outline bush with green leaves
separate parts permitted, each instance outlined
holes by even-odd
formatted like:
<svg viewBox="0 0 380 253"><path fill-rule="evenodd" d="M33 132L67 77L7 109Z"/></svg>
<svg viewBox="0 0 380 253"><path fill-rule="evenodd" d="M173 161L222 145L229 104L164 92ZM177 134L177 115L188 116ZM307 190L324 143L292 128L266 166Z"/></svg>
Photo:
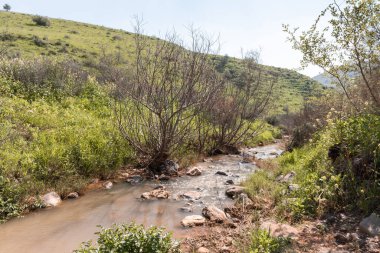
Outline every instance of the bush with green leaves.
<svg viewBox="0 0 380 253"><path fill-rule="evenodd" d="M354 210L366 213L372 212L377 206L380 200L380 179L379 175L380 161L380 117L376 115L361 115L342 120L330 121L328 126L321 132L314 136L313 141L302 148L293 150L293 152L287 153L279 159L280 170L277 174L285 174L291 171L296 171L296 176L294 182L299 185L298 189L290 192L287 196L291 201L282 207L288 210L295 221L307 216L320 215L328 211ZM332 149L337 149L335 157L330 154Z"/></svg>
<svg viewBox="0 0 380 253"><path fill-rule="evenodd" d="M106 253L110 252L119 253L126 253L124 252L133 253L179 253L180 251L178 242L172 239L171 233L167 233L163 229L155 227L146 228L142 225L137 225L131 222L130 224L114 225L110 228L102 228L98 235L97 244L93 245L91 241L82 244L81 249L74 251L77 253Z"/></svg>
<svg viewBox="0 0 380 253"><path fill-rule="evenodd" d="M250 238L249 253L279 253L284 252L284 251L290 244L290 239L282 237L275 237L271 236L269 232L265 230L258 229L251 232Z"/></svg>
<svg viewBox="0 0 380 253"><path fill-rule="evenodd" d="M41 16L37 16L39 15L32 17L32 20L36 25L41 26L49 27L51 24L49 18Z"/></svg>

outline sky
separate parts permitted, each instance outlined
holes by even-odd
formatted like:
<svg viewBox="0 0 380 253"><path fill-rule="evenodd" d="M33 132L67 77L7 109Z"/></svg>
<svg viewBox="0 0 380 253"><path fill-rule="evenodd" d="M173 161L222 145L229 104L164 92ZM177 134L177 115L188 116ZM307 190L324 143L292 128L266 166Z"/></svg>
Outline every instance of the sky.
<svg viewBox="0 0 380 253"><path fill-rule="evenodd" d="M318 67L311 66L304 70L300 70L301 54L291 48L291 44L286 40L287 34L282 31L282 24L288 24L292 27L298 27L302 30L308 29L318 15L332 0L137 0L133 1L129 0L67 0L63 1L51 0L0 0L0 5L7 3L11 5L12 11L40 15L101 25L108 27L133 31L133 17L137 15L144 18L144 30L146 34L161 37L168 31L174 30L184 37L190 25L200 28L203 32L215 36L219 36L221 45L220 54L241 57L241 50L260 50L262 64L293 69L312 77L322 72Z"/></svg>

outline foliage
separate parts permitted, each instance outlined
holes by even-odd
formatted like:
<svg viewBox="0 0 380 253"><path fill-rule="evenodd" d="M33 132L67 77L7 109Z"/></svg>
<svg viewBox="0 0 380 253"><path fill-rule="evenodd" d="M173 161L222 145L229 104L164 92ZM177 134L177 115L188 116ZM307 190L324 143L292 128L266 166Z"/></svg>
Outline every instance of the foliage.
<svg viewBox="0 0 380 253"><path fill-rule="evenodd" d="M0 88L2 95L0 99L1 108L0 113L0 170L2 198L1 202L0 219L7 219L22 212L30 203L24 203L28 197L42 194L49 190L54 189L63 196L72 191L81 191L89 177L108 177L117 169L131 158L132 154L112 122L113 113L109 106L109 99L96 82L90 81L85 84L80 95L63 97L59 100L53 99L47 100L43 97L36 97L32 102L22 98L24 93L26 98L28 94L21 89L14 93L14 88L20 86L16 82L5 79L0 79Z"/></svg>
<svg viewBox="0 0 380 253"><path fill-rule="evenodd" d="M274 179L267 170L261 170L251 175L244 183L244 185L247 189L247 193L253 201L255 201L259 206L261 200L268 201L268 200L272 201L271 205L274 206L281 200L281 191L285 188L278 184L274 183ZM266 164L268 170L269 164Z"/></svg>
<svg viewBox="0 0 380 253"><path fill-rule="evenodd" d="M288 238L278 237L272 237L269 233L268 231L259 229L257 229L251 232L251 240L249 248L249 253L279 253L284 252L285 249L290 245L290 241Z"/></svg>
<svg viewBox="0 0 380 253"><path fill-rule="evenodd" d="M270 208L276 212L279 218L287 218L294 223L308 217L316 217L321 216L327 212L338 212L344 210L354 211L366 214L374 211L378 207L380 192L379 164L380 150L380 117L371 113L344 119L327 119L327 125L319 131L301 148L294 148L291 152L287 152L274 162L263 164L266 170L257 172L244 183L252 200L260 204L261 199L266 201L262 204L270 204ZM280 182L276 180L277 176L284 175L293 171L296 175L292 182ZM296 188L290 189L288 184L298 184Z"/></svg>
<svg viewBox="0 0 380 253"><path fill-rule="evenodd" d="M10 11L11 10L11 6L9 4L5 4L4 3L3 8L5 11Z"/></svg>
<svg viewBox="0 0 380 253"><path fill-rule="evenodd" d="M41 57L33 60L26 60L17 58L10 60L4 59L0 61L0 75L10 80L15 81L10 83L10 89L12 90L12 94L23 97L30 101L40 97L59 99L59 98L70 95L77 95L82 92L87 82L88 76L87 72L83 70L83 68L75 62L70 60L62 60L50 59L46 57Z"/></svg>
<svg viewBox="0 0 380 253"><path fill-rule="evenodd" d="M146 159L145 164L153 171L157 171L172 154L174 150L183 144L189 136L194 118L199 114L202 109L207 108L212 104L214 98L223 88L223 82L208 63L208 55L212 46L212 42L201 34L192 30L192 42L190 50L184 50L184 45L179 46L180 40L175 34L167 36L167 41L156 40L152 45L147 38L140 34L141 27L137 27L135 38L136 48L136 54L130 82L116 83L117 90L121 97L116 106L118 125L123 136L139 155Z"/></svg>
<svg viewBox="0 0 380 253"><path fill-rule="evenodd" d="M78 253L104 253L109 252L122 253L126 252L133 253L149 253L153 252L162 253L171 253L180 252L179 247L179 243L171 238L171 234L165 232L162 228L152 227L146 229L141 225L137 225L133 223L129 224L115 225L107 229L103 227L99 233L96 246L92 245L91 241L83 244L81 249L74 251Z"/></svg>
<svg viewBox="0 0 380 253"><path fill-rule="evenodd" d="M32 20L36 25L41 26L49 27L51 23L50 22L49 18L40 16L37 15L32 18Z"/></svg>
<svg viewBox="0 0 380 253"><path fill-rule="evenodd" d="M320 215L327 211L338 211L344 209L354 210L360 212L369 213L375 209L379 200L379 170L380 118L375 115L362 115L343 120L330 121L327 127L321 132L313 137L313 141L301 149L296 149L279 159L280 173L284 174L291 171L296 171L295 183L299 184L299 189L288 193L290 201L285 209L289 208L293 219L298 220L305 216L311 216ZM338 147L336 155L331 153Z"/></svg>
<svg viewBox="0 0 380 253"><path fill-rule="evenodd" d="M203 109L203 116L210 120L211 124L215 126L212 133L212 141L215 142L214 147L221 148L232 146L236 146L252 138L257 135L257 131L262 129L256 123L258 118L268 111L268 108L272 98L272 93L276 83L276 79L266 79L262 78L262 68L258 63L257 54L253 52L248 52L243 59L243 66L240 78L239 87L227 84L225 90L217 98L211 107Z"/></svg>
<svg viewBox="0 0 380 253"><path fill-rule="evenodd" d="M10 184L9 179L6 178L0 174L0 223L10 218L19 216L20 215L23 209L21 205L20 204L20 190L15 188Z"/></svg>
<svg viewBox="0 0 380 253"><path fill-rule="evenodd" d="M123 60L119 62L120 66L124 66L128 63L134 62L135 49L134 46L134 35L126 31L59 19L50 19L54 24L48 28L41 26L37 26L33 27L33 31L30 30L30 21L32 17L30 15L15 13L0 12L0 29L4 30L8 27L15 39L12 43L12 47L7 47L7 54L10 56L21 56L25 59L33 59L37 56L43 55L48 56L55 55L59 58L69 58L77 62L85 64L89 68L94 68L96 64L104 55L104 51L111 55L119 55ZM308 77L291 70L269 66L261 65L263 79L268 79L273 78L278 79L278 84L274 92L275 99L274 104L269 113L284 113L283 109L285 105L291 112L296 111L302 108L303 98L317 95L321 92L322 86ZM213 55L209 58L216 63L213 65L220 65L223 70L223 74L228 80L237 85L241 83L241 73L244 67L240 58ZM42 38L49 38L44 47L40 47L34 44L33 39L33 35ZM152 37L146 37L149 43L155 43L156 39ZM107 45L106 48L98 45ZM76 30L75 34L71 32ZM221 66L226 62L224 67Z"/></svg>
<svg viewBox="0 0 380 253"><path fill-rule="evenodd" d="M343 7L336 2L328 6L319 16L311 28L298 36L296 34L297 29L290 30L288 25L284 25L284 29L290 36L289 40L292 42L294 48L303 53L302 65L313 64L319 66L327 73L333 77L335 82L339 85L354 107L359 111L361 111L363 104L368 102L378 111L380 107L380 90L379 81L380 75L379 71L380 47L379 39L380 33L379 25L380 21L380 3L375 0L362 1L360 0L346 0ZM327 27L320 28L321 21L328 13L331 17Z"/></svg>

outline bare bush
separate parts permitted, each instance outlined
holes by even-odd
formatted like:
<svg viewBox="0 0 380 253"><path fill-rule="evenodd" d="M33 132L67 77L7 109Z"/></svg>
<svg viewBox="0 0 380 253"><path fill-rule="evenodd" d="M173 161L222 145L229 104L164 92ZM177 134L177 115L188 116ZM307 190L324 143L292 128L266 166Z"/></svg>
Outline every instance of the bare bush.
<svg viewBox="0 0 380 253"><path fill-rule="evenodd" d="M255 52L248 52L243 59L243 68L240 78L240 87L230 84L227 85L223 93L220 93L211 110L204 116L208 118L213 126L212 131L212 139L214 148L219 148L226 149L226 151L235 150L236 146L253 137L260 131L260 126L257 126L255 121L260 117L268 110L272 94L273 88L276 82L275 78L267 79L262 74L262 69L258 62L258 54Z"/></svg>
<svg viewBox="0 0 380 253"><path fill-rule="evenodd" d="M130 81L118 84L117 89L121 97L117 102L116 109L118 124L122 134L129 143L144 159L144 165L149 167L152 171L157 171L177 148L184 143L194 129L194 119L199 113L202 108L208 107L213 98L223 86L223 82L218 76L209 62L208 54L212 52L213 41L197 31L191 29L191 44L188 49L175 33L166 35L166 40L152 40L141 34L141 29L137 25L135 37L136 52L134 65L131 71L132 76Z"/></svg>
<svg viewBox="0 0 380 253"><path fill-rule="evenodd" d="M85 82L87 81L88 75L76 62L70 60L62 61L57 61L44 58L39 58L32 60L24 60L17 58L13 59L2 59L0 62L0 75L8 79L15 80L13 89L15 93L23 93L28 99L32 99L38 96L44 96L65 94L74 95L79 93L82 89Z"/></svg>

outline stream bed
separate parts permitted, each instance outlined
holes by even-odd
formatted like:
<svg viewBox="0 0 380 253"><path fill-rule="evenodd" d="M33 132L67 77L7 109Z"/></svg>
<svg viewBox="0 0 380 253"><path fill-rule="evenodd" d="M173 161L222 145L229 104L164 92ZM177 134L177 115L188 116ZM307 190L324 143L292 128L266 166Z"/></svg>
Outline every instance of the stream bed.
<svg viewBox="0 0 380 253"><path fill-rule="evenodd" d="M155 181L146 181L137 185L122 183L117 184L110 190L98 190L92 191L77 199L64 201L59 207L44 209L29 214L21 218L14 219L0 226L0 253L42 253L46 252L63 253L71 252L79 247L81 242L96 239L95 232L99 230L98 225L108 227L115 223L124 223L133 221L148 226L153 225L165 227L168 231L172 231L175 238L181 239L186 237L189 231L180 225L180 221L188 215L199 214L204 206L211 204L221 208L234 202L225 195L228 180L232 180L237 185L258 169L254 163L243 163L243 156L254 156L258 159L274 158L283 152L278 144L248 149L244 149L241 155L221 155L193 165L202 169L201 176L183 176L163 182ZM158 185L164 185L171 194L170 198L166 200L141 200L140 196L144 192L150 191ZM187 191L198 191L201 195L201 199L191 202L192 212L185 212L181 210L189 201L178 197ZM215 174L219 171L225 172L227 176Z"/></svg>

